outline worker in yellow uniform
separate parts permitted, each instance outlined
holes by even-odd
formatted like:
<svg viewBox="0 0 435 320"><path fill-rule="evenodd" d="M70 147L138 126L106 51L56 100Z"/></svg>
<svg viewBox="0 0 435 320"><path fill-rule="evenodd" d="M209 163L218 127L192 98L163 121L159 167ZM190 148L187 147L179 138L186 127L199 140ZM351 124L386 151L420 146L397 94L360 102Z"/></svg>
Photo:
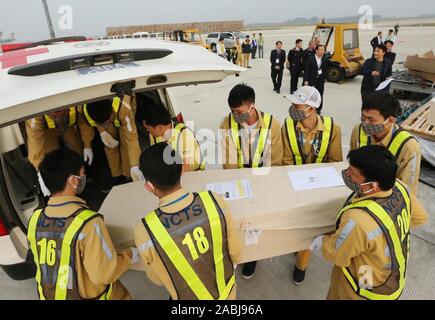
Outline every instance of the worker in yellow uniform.
<svg viewBox="0 0 435 320"><path fill-rule="evenodd" d="M427 213L417 199L405 184L396 178L397 164L393 155L383 146L371 145L350 152L348 157L350 165L342 174L346 184L353 192L337 217L336 232L331 235L319 236L314 239L311 247L312 251L320 250L324 258L334 264L328 295L328 299L336 300L340 299L353 300L365 299L374 300L393 300L398 299L403 291L406 281L406 274L410 253L410 229L426 222L428 217Z"/></svg>
<svg viewBox="0 0 435 320"><path fill-rule="evenodd" d="M111 172L113 178L118 179L122 176L127 177L131 177L134 181L143 180L143 176L138 166L140 153L137 130L134 118L133 106L134 98L125 94L123 98L116 97L112 99L108 99L78 106L81 136L86 150L92 148L92 142L95 136L95 130L99 133L101 139L105 146L105 151Z"/></svg>
<svg viewBox="0 0 435 320"><path fill-rule="evenodd" d="M25 122L26 126L28 153L28 158L29 160L37 171L38 167L45 155L52 151L61 147L65 147L81 154L83 153L83 147L77 127L77 111L75 107L71 107L58 111L52 112L46 115L28 120ZM41 187L41 188L45 196L49 196L49 192ZM93 158L89 157L87 160L90 165L92 162ZM38 174L39 181L41 179L39 172Z"/></svg>
<svg viewBox="0 0 435 320"><path fill-rule="evenodd" d="M173 300L206 300L229 299L234 300L236 296L235 265L240 258L240 241L236 235L229 210L222 198L216 194L207 191L196 193L189 193L181 187L180 180L182 171L181 156L165 143L157 143L142 153L140 160L140 165L146 180L145 188L159 198L160 202L158 209L147 214L136 228L134 232L136 245L139 251L140 256L144 262L148 278L156 284L165 286ZM170 157L170 162L165 158Z"/></svg>
<svg viewBox="0 0 435 320"><path fill-rule="evenodd" d="M408 132L400 128L396 123L397 118L401 112L401 107L399 102L396 98L385 92L375 92L363 100L362 111L362 123L354 128L351 137L351 151L360 147L373 144L380 145L387 147L397 160L398 167L397 178L405 183L410 187L414 194L416 194L419 180L421 160L421 150L418 141Z"/></svg>
<svg viewBox="0 0 435 320"><path fill-rule="evenodd" d="M283 165L299 165L317 163L324 163L341 162L343 159L341 141L341 128L334 122L332 118L318 115L316 111L321 105L321 96L315 87L304 86L298 89L289 99L292 104L289 110L290 117L286 119L282 129L282 137L284 150L283 161ZM311 254L310 249L297 252L296 266L293 271L293 282L297 285L301 285L305 278L305 274L308 267Z"/></svg>
<svg viewBox="0 0 435 320"><path fill-rule="evenodd" d="M87 299L110 300L130 299L129 293L119 280L120 276L129 269L130 264L139 261L137 249L127 249L117 254L101 215L89 209L84 201L78 196L85 190L86 178L83 161L80 155L67 149L58 149L46 155L39 168L44 183L52 195L49 200L47 206L42 209L36 210L29 221L27 237L36 267L36 278L38 294L41 300L74 300Z"/></svg>
<svg viewBox="0 0 435 320"><path fill-rule="evenodd" d="M153 98L144 95L140 95L137 100L136 122L142 125L149 135L150 146L160 142L165 142L181 155L183 162L183 171L194 171L205 170L206 163L200 149L199 143L196 138L194 132L183 123L177 123L171 119L170 113L161 103L157 103Z"/></svg>
<svg viewBox="0 0 435 320"><path fill-rule="evenodd" d="M229 94L228 101L231 113L225 117L221 123L219 131L219 135L223 165L224 169L251 168L256 168L276 166L282 166L283 148L280 129L280 123L270 114L257 110L255 106L255 90L246 84L239 84L234 87ZM256 267L256 261L243 264L242 276L246 279L250 278L254 275Z"/></svg>

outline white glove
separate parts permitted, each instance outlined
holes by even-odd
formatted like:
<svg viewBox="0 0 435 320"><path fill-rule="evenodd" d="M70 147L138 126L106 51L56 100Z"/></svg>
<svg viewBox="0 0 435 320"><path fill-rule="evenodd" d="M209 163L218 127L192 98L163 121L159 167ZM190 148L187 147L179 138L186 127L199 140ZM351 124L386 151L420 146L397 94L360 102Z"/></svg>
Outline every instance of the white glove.
<svg viewBox="0 0 435 320"><path fill-rule="evenodd" d="M88 164L90 167L92 163L94 158L93 150L90 148L85 148L83 152L84 154L84 161L89 163Z"/></svg>
<svg viewBox="0 0 435 320"><path fill-rule="evenodd" d="M142 172L141 171L138 166L133 166L135 167L132 167L130 172L132 180L135 181L145 181L145 179Z"/></svg>
<svg viewBox="0 0 435 320"><path fill-rule="evenodd" d="M320 251L322 247L323 243L323 239L324 235L320 235L320 236L315 237L310 246L310 250L314 252L315 251Z"/></svg>
<svg viewBox="0 0 435 320"><path fill-rule="evenodd" d="M107 131L104 131L100 133L101 139L105 146L112 149L116 148L119 144L119 141L118 141L111 136Z"/></svg>
<svg viewBox="0 0 435 320"><path fill-rule="evenodd" d="M51 196L51 192L49 190L46 186L40 173L39 171L37 175L38 176L38 180L40 187L41 190L44 196L47 197Z"/></svg>
<svg viewBox="0 0 435 320"><path fill-rule="evenodd" d="M133 247L131 247L132 255L130 262L131 264L135 264L140 261L140 259L139 250L137 248Z"/></svg>

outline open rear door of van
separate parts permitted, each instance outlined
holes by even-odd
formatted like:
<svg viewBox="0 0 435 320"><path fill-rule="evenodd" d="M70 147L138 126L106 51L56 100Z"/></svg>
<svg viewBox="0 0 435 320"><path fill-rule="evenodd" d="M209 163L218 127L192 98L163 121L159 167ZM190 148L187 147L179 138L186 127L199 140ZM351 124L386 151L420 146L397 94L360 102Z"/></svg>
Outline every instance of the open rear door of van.
<svg viewBox="0 0 435 320"><path fill-rule="evenodd" d="M115 40L87 41L71 43L61 43L8 52L0 56L0 127L70 106L112 97L121 83L131 87L133 92L137 92L162 88L195 84L218 82L230 75L238 74L245 70L221 58L199 46L174 42L132 39L134 40Z"/></svg>

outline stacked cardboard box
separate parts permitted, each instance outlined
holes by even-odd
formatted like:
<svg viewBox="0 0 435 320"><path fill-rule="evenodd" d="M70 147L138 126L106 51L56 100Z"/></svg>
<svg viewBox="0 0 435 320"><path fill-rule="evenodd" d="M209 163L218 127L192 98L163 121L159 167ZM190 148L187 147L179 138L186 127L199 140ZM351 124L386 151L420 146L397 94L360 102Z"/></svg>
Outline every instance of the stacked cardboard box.
<svg viewBox="0 0 435 320"><path fill-rule="evenodd" d="M432 50L424 54L420 55L408 56L405 63L405 67L409 70L409 73L423 79L430 81L435 82L435 56Z"/></svg>

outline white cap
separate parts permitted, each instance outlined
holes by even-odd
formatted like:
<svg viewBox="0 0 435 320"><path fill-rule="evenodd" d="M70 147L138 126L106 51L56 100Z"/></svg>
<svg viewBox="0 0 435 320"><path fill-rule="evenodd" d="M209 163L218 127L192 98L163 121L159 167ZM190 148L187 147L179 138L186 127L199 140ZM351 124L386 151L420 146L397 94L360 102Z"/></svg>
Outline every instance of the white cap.
<svg viewBox="0 0 435 320"><path fill-rule="evenodd" d="M307 86L303 86L298 89L293 95L287 96L285 97L289 100L294 104L299 105L308 105L317 109L318 108L320 107L322 99L320 94L318 90L314 87Z"/></svg>

